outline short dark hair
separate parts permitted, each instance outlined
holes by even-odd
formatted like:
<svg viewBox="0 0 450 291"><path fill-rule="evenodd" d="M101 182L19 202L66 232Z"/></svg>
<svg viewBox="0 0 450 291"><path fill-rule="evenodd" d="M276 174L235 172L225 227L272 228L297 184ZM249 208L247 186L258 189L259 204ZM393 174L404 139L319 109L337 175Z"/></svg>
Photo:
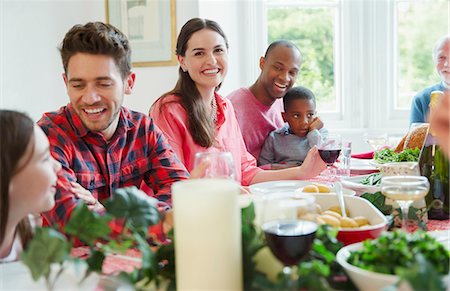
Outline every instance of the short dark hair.
<svg viewBox="0 0 450 291"><path fill-rule="evenodd" d="M300 49L293 43L290 41L282 39L283 40L278 40L271 43L268 47L265 53L264 58L267 58L272 50L278 46L283 46L289 48L295 49L300 53L300 57L301 55Z"/></svg>
<svg viewBox="0 0 450 291"><path fill-rule="evenodd" d="M305 87L300 86L296 86L289 89L283 98L283 103L285 112L288 110L290 105L293 100L312 100L314 104L315 107L316 103L315 96L312 91Z"/></svg>
<svg viewBox="0 0 450 291"><path fill-rule="evenodd" d="M59 49L61 56L65 73L67 74L68 64L71 57L78 53L84 53L96 55L107 55L113 57L113 58L121 73L122 78L125 79L131 71L131 49L127 37L118 29L111 25L100 22L90 22L83 25L78 24L72 27L66 34L61 44Z"/></svg>

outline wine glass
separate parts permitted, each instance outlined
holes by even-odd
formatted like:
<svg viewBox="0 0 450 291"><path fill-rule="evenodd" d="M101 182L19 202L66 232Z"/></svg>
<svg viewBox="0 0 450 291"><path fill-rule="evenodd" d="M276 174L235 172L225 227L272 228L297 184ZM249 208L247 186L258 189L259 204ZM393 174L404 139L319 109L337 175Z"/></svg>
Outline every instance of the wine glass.
<svg viewBox="0 0 450 291"><path fill-rule="evenodd" d="M422 176L389 176L387 177L382 177L381 182L381 190L382 194L391 199L396 201L399 205L401 209L402 215L402 229L406 232L408 232L407 221L408 223L408 214L410 205L415 201L423 198L427 195L430 186L427 178Z"/></svg>
<svg viewBox="0 0 450 291"><path fill-rule="evenodd" d="M261 227L265 235L265 239L268 246L275 257L284 265L283 272L288 289L294 290L298 290L297 286L298 274L297 268L299 263L310 251L313 243L318 226L316 222L316 212L315 199L312 195L301 194L293 192L282 192L269 194L264 196L262 203Z"/></svg>
<svg viewBox="0 0 450 291"><path fill-rule="evenodd" d="M336 170L332 167L335 162L339 156L341 151L342 145L342 140L340 135L332 133L325 136L320 140L318 147L318 151L322 159L327 165L327 174L331 179L336 175Z"/></svg>
<svg viewBox="0 0 450 291"><path fill-rule="evenodd" d="M378 151L381 147L386 145L388 141L388 135L389 134L380 132L369 131L364 133L363 137L365 142L371 146L375 151Z"/></svg>
<svg viewBox="0 0 450 291"><path fill-rule="evenodd" d="M227 179L236 180L236 176L234 162L232 154L229 152L203 152L199 153L196 153L194 163L194 168L206 162L207 166L203 174L200 178L222 178Z"/></svg>

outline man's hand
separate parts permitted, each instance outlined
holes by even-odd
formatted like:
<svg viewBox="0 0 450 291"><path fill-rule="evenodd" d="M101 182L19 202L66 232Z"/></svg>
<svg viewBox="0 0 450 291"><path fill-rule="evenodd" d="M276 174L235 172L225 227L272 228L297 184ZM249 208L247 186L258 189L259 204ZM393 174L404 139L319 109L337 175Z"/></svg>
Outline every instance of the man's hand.
<svg viewBox="0 0 450 291"><path fill-rule="evenodd" d="M102 211L104 210L104 206L91 194L92 193L81 186L81 185L75 182L71 182L71 186L69 190L78 198L84 201L84 202L88 207L89 210L94 211Z"/></svg>

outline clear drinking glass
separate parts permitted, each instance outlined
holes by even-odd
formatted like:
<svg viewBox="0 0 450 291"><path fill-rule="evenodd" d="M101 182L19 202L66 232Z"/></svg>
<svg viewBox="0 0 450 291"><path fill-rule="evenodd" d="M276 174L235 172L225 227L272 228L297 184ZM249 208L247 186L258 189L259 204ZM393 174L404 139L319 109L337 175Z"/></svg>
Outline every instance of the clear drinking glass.
<svg viewBox="0 0 450 291"><path fill-rule="evenodd" d="M278 260L284 265L283 272L285 277L286 289L293 290L298 290L298 275L297 268L299 263L311 250L317 228L315 200L314 196L292 192L283 192L264 195L262 203L261 227L265 235L266 242L271 251Z"/></svg>
<svg viewBox="0 0 450 291"><path fill-rule="evenodd" d="M379 150L381 147L386 145L388 141L388 134L386 133L379 132L373 131L369 131L364 133L363 137L365 142L371 146L375 151Z"/></svg>
<svg viewBox="0 0 450 291"><path fill-rule="evenodd" d="M342 146L341 135L332 133L322 138L318 146L318 150L320 155L322 159L327 165L327 175L331 181L336 174L336 170L332 167L335 162L339 156L341 151Z"/></svg>
<svg viewBox="0 0 450 291"><path fill-rule="evenodd" d="M382 177L381 182L381 192L387 197L391 199L396 201L399 205L401 209L402 213L402 229L406 232L408 232L408 228L407 226L408 220L408 216L409 208L412 203L417 200L422 199L427 195L430 186L427 178L422 176L389 176L387 177Z"/></svg>
<svg viewBox="0 0 450 291"><path fill-rule="evenodd" d="M232 154L229 152L202 152L196 154L194 162L194 168L198 166L203 163L208 164L204 173L200 178L220 178L236 180L235 166Z"/></svg>

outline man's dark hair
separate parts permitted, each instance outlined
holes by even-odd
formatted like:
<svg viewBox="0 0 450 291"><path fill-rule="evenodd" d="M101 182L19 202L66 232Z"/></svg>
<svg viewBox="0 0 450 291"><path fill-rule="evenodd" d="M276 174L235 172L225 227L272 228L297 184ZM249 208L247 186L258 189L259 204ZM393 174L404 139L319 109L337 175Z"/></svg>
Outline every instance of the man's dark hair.
<svg viewBox="0 0 450 291"><path fill-rule="evenodd" d="M315 106L316 104L315 96L312 91L307 88L301 86L297 86L288 90L283 99L284 108L285 112L288 110L290 105L293 100L312 100Z"/></svg>
<svg viewBox="0 0 450 291"><path fill-rule="evenodd" d="M61 56L65 73L67 74L68 64L71 57L78 53L83 53L95 55L104 55L111 56L114 60L120 71L122 78L125 79L131 71L131 49L127 37L119 30L112 25L99 22L90 22L84 25L79 24L74 26L67 32L59 49Z"/></svg>
<svg viewBox="0 0 450 291"><path fill-rule="evenodd" d="M273 42L272 42L267 49L265 53L264 58L267 58L272 50L278 46L284 46L288 48L292 48L297 50L300 54L301 56L301 53L299 49L295 44L290 41L286 40L278 40Z"/></svg>

